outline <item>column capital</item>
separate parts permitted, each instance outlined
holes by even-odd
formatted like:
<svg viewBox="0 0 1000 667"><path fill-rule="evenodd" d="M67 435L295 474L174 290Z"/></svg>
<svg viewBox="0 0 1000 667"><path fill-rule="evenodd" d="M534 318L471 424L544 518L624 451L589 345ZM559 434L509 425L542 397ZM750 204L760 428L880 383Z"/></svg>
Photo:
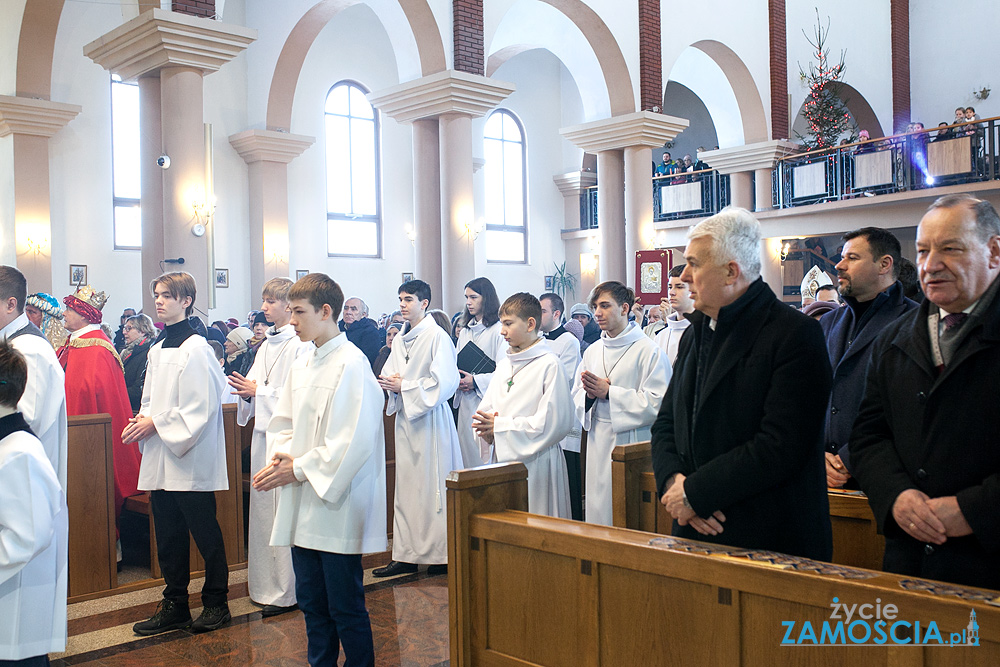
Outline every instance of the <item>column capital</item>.
<svg viewBox="0 0 1000 667"><path fill-rule="evenodd" d="M203 74L216 71L243 51L257 38L257 30L161 9L151 9L84 46L84 55L111 72L118 74L124 80L132 80L167 67L188 67L201 70Z"/></svg>
<svg viewBox="0 0 1000 667"><path fill-rule="evenodd" d="M774 140L735 147L703 152L697 157L706 162L714 169L723 174L751 171L758 169L772 169L781 158L800 152L802 148L797 144L783 140Z"/></svg>
<svg viewBox="0 0 1000 667"><path fill-rule="evenodd" d="M672 140L689 125L689 120L647 111L641 111L560 129L560 134L586 152L594 153L606 150L623 149L627 147L659 147Z"/></svg>
<svg viewBox="0 0 1000 667"><path fill-rule="evenodd" d="M577 171L553 176L553 180L561 193L565 197L579 196L582 191L587 188L596 185L597 181L597 177L596 173L587 171Z"/></svg>
<svg viewBox="0 0 1000 667"><path fill-rule="evenodd" d="M367 98L372 105L394 120L403 123L455 113L478 117L485 115L516 90L514 84L499 81L483 76L452 70L446 70L369 94Z"/></svg>
<svg viewBox="0 0 1000 667"><path fill-rule="evenodd" d="M268 130L248 130L229 136L230 143L247 164L263 161L287 164L300 155L316 141L314 137L286 133Z"/></svg>
<svg viewBox="0 0 1000 667"><path fill-rule="evenodd" d="M51 137L77 116L82 110L82 106L38 99L21 97L0 95L0 137L17 134Z"/></svg>

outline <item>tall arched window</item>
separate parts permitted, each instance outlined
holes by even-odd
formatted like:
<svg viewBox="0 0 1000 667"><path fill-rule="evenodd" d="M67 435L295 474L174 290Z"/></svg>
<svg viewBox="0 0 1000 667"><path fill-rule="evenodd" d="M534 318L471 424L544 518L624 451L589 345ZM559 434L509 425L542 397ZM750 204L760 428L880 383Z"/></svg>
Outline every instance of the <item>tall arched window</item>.
<svg viewBox="0 0 1000 667"><path fill-rule="evenodd" d="M328 254L334 256L381 257L381 236L379 158L379 128L377 114L365 97L366 91L354 82L340 82L331 89L327 97L325 109L327 180Z"/></svg>
<svg viewBox="0 0 1000 667"><path fill-rule="evenodd" d="M139 88L135 82L124 83L118 75L112 75L111 87L113 195L114 233L114 249L140 249L142 244L142 235L140 201L141 191L140 171Z"/></svg>
<svg viewBox="0 0 1000 667"><path fill-rule="evenodd" d="M484 132L484 175L485 179L487 260L491 262L526 263L527 245L526 233L527 213L526 176L526 154L523 130L519 122L511 112L501 109L493 112L486 122Z"/></svg>

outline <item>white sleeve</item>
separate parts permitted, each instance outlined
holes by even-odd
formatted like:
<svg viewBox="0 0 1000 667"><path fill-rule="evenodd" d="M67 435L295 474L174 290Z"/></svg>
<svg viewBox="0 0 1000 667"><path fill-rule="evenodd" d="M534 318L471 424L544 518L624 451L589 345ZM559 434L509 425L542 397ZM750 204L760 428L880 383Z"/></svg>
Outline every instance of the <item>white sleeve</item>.
<svg viewBox="0 0 1000 667"><path fill-rule="evenodd" d="M592 410L586 410L587 395L582 383L581 374L586 368L586 353L584 353L583 359L575 371L572 386L571 396L575 409L577 423L581 424L584 430L590 430L591 426L591 420Z"/></svg>
<svg viewBox="0 0 1000 667"><path fill-rule="evenodd" d="M399 396L403 403L407 417L411 419L420 417L436 407L443 404L454 395L458 387L460 379L457 366L455 349L446 333L442 331L433 340L432 356L428 375L415 380L403 380Z"/></svg>
<svg viewBox="0 0 1000 667"><path fill-rule="evenodd" d="M215 420L221 408L221 371L210 347L205 344L193 346L180 372L178 386L181 390L180 405L171 407L151 417L159 437L166 447L177 457L183 457L199 439L205 428Z"/></svg>
<svg viewBox="0 0 1000 667"><path fill-rule="evenodd" d="M10 579L18 574L28 562L51 544L55 529L54 520L60 509L62 493L61 489L53 471L44 469L39 461L27 453L19 452L14 454L0 465L0 476L2 493L0 505L0 589Z"/></svg>
<svg viewBox="0 0 1000 667"><path fill-rule="evenodd" d="M265 440L266 444L265 453L266 461L270 461L276 452L286 453L290 452L293 433L293 423L292 384L295 380L295 371L293 367L289 373L286 383L289 391L284 391L278 399L266 428ZM251 471L252 476L258 471Z"/></svg>

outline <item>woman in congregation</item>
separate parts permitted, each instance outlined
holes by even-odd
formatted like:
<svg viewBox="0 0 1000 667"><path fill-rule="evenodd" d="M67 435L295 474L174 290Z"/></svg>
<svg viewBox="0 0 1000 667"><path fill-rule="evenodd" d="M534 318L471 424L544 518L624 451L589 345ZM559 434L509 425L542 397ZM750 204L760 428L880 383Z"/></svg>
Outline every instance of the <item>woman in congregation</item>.
<svg viewBox="0 0 1000 667"><path fill-rule="evenodd" d="M141 313L127 318L123 326L123 333L126 344L120 355L123 364L124 374L129 400L133 414L138 412L141 400L146 370L148 352L157 338L157 332L151 318L147 315Z"/></svg>

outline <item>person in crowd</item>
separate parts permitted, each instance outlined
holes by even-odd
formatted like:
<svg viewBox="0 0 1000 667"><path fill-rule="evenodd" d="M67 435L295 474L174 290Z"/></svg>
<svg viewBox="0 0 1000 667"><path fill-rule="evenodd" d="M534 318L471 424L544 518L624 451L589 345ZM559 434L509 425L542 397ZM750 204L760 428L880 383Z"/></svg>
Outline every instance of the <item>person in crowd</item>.
<svg viewBox="0 0 1000 667"><path fill-rule="evenodd" d="M583 350L583 345L584 327L575 319L571 318L562 325L565 330L575 336L580 343L581 349L581 355Z"/></svg>
<svg viewBox="0 0 1000 667"><path fill-rule="evenodd" d="M447 532L444 483L449 472L463 467L461 447L448 400L456 391L460 382L455 349L448 336L426 313L432 297L430 286L420 279L402 283L398 290L401 314L407 319L407 328L393 340L392 351L377 381L388 394L386 415L395 415L396 471L393 528L392 561L384 567L373 570L373 576L380 577L416 572L418 564L429 564L428 573L439 574L447 571Z"/></svg>
<svg viewBox="0 0 1000 667"><path fill-rule="evenodd" d="M562 325L564 302L560 295L551 292L543 294L539 297L541 312L540 329L553 353L559 358L567 384L567 388L570 393L581 359L581 345L582 329L576 321L570 320L579 330L580 337L570 331L568 325ZM575 418L575 407L574 412L574 420L570 431L560 443L566 463L569 487L569 497L571 516L574 520L583 520L583 497L581 461L580 452L581 448L582 426ZM572 404L571 393L567 396Z"/></svg>
<svg viewBox="0 0 1000 667"><path fill-rule="evenodd" d="M710 169L710 166L702 158L702 154L706 152L705 146L698 146L696 153L696 160L693 166L693 171L701 171Z"/></svg>
<svg viewBox="0 0 1000 667"><path fill-rule="evenodd" d="M946 195L933 203L918 225L916 240L917 264L926 300L883 330L872 351L865 393L849 441L852 472L867 495L880 532L885 536L884 569L892 573L1000 590L1000 462L995 445L1000 437L1000 417L994 403L1000 387L1000 338L995 334L1000 328L1000 218L992 204L968 194Z"/></svg>
<svg viewBox="0 0 1000 667"><path fill-rule="evenodd" d="M27 667L44 667L49 665L48 653L65 652L67 642L68 520L64 482L60 480L43 446L18 408L28 381L29 369L24 357L8 341L0 341L0 620L0 664Z"/></svg>
<svg viewBox="0 0 1000 667"><path fill-rule="evenodd" d="M955 114L953 124L963 124L966 122L965 115L965 108L960 106L955 109Z"/></svg>
<svg viewBox="0 0 1000 667"><path fill-rule="evenodd" d="M432 309L427 312L428 316L432 317L435 321L445 332L450 334L452 330L451 320L443 310L437 309Z"/></svg>
<svg viewBox="0 0 1000 667"><path fill-rule="evenodd" d="M823 416L830 390L831 374L821 328L816 321L781 303L760 276L761 231L758 221L745 209L729 207L691 228L684 256L687 263L681 277L693 293L696 312L690 315L691 329L682 339L674 367L674 377L652 429L653 467L660 501L674 520L673 535L743 548L762 549L826 561L832 556L832 539L821 442Z"/></svg>
<svg viewBox="0 0 1000 667"><path fill-rule="evenodd" d="M588 432L586 465L585 512L586 522L607 525L612 523L611 454L614 446L646 440L670 380L670 366L662 352L627 315L636 297L631 289L616 281L607 281L596 286L590 295L590 304L602 333L600 339L585 350L572 390L578 420Z"/></svg>
<svg viewBox="0 0 1000 667"><path fill-rule="evenodd" d="M456 346L459 356L467 345L475 345L481 352L478 356L484 355L495 363L503 357L507 345L501 335L498 311L500 303L493 285L487 278L479 277L466 284L465 289L466 304ZM472 420L492 377L492 371L473 372L476 368L459 366L460 382L452 403L457 410L457 427L464 467L474 467L490 462L490 458L483 458L481 450L472 429Z"/></svg>
<svg viewBox="0 0 1000 667"><path fill-rule="evenodd" d="M899 264L898 278L902 285L904 296L919 304L923 299L923 294L920 288L920 284L916 266L911 261L901 256Z"/></svg>
<svg viewBox="0 0 1000 667"><path fill-rule="evenodd" d="M818 321L825 315L830 312L835 310L839 307L838 303L827 301L816 301L800 309L800 312Z"/></svg>
<svg viewBox="0 0 1000 667"><path fill-rule="evenodd" d="M938 130L933 140L934 142L944 140L953 137L953 128L951 128L947 122L941 122L938 126Z"/></svg>
<svg viewBox="0 0 1000 667"><path fill-rule="evenodd" d="M226 359L226 353L224 347L215 340L207 341L215 357L219 364L220 369L224 371ZM237 404L240 399L236 394L223 390L221 400L222 405L233 404Z"/></svg>
<svg viewBox="0 0 1000 667"><path fill-rule="evenodd" d="M661 162L656 166L655 175L660 176L668 175L676 173L678 168L676 163L672 160L671 153L664 151L662 155Z"/></svg>
<svg viewBox="0 0 1000 667"><path fill-rule="evenodd" d="M256 311L252 321L252 326L250 327L253 333L250 346L255 350L265 338L267 331L274 324L267 319L267 315L261 311Z"/></svg>
<svg viewBox="0 0 1000 667"><path fill-rule="evenodd" d="M576 421L569 388L560 360L548 345L538 326L542 316L541 304L533 295L521 292L506 299L499 311L503 335L509 347L498 365L473 421L476 434L495 449L497 462L521 461L528 469L528 512L563 518L571 517L567 469L560 443Z"/></svg>
<svg viewBox="0 0 1000 667"><path fill-rule="evenodd" d="M229 329L231 331L241 325L235 317L231 317L225 322Z"/></svg>
<svg viewBox="0 0 1000 667"><path fill-rule="evenodd" d="M139 411L146 373L147 359L148 352L156 340L158 334L150 317L144 314L138 314L127 318L123 328L126 344L121 353L126 387L133 415Z"/></svg>
<svg viewBox="0 0 1000 667"><path fill-rule="evenodd" d="M694 312L694 301L690 292L689 285L680 278L686 265L673 266L668 273L668 293L667 302L672 311L665 321L665 328L653 340L664 353L672 369L676 359L681 338L685 330L691 325L686 316Z"/></svg>
<svg viewBox="0 0 1000 667"><path fill-rule="evenodd" d="M833 286L833 282L830 276L818 266L814 266L807 271L800 284L801 307L807 306L815 301L818 290L824 286Z"/></svg>
<svg viewBox="0 0 1000 667"><path fill-rule="evenodd" d="M225 338L228 334L231 330L229 326L226 322L221 320L216 320L218 321L213 322L211 326L217 329Z"/></svg>
<svg viewBox="0 0 1000 667"><path fill-rule="evenodd" d="M392 340L401 332L403 325L398 323L390 323L386 330L386 343L381 349L373 367L373 371L377 377L381 375L385 364L391 351Z"/></svg>
<svg viewBox="0 0 1000 667"><path fill-rule="evenodd" d="M584 329L584 334L581 346L581 351L584 351L601 337L602 329L594 319L590 309L587 304L581 303L577 303L572 306L570 313L571 318L581 324Z"/></svg>
<svg viewBox="0 0 1000 667"><path fill-rule="evenodd" d="M224 372L227 377L235 373L245 376L249 371L255 357L254 351L249 346L254 333L246 327L237 327L228 334L224 349L227 355Z"/></svg>
<svg viewBox="0 0 1000 667"><path fill-rule="evenodd" d="M643 328L643 333L653 340L657 334L666 326L664 318L664 312L660 305L653 305L647 311L644 320L646 324Z"/></svg>
<svg viewBox="0 0 1000 667"><path fill-rule="evenodd" d="M838 273L838 290L846 303L820 320L823 330L833 374L832 390L826 415L824 436L827 486L842 487L850 477L848 442L865 387L866 372L876 338L887 326L918 305L904 296L902 286L897 279L901 249L898 239L890 232L881 228L867 227L845 233L843 257L835 267Z"/></svg>
<svg viewBox="0 0 1000 667"><path fill-rule="evenodd" d="M65 375L66 408L68 416L106 413L111 416L111 433L114 470L116 519L119 514L126 498L137 494L140 469L140 453L136 445L123 442L121 435L132 416L122 362L107 336L100 329L103 308L109 296L104 292L99 292L89 285L81 285L74 294L64 298L65 311L64 319L71 336L57 354Z"/></svg>
<svg viewBox="0 0 1000 667"><path fill-rule="evenodd" d="M190 323L196 296L196 282L187 272L169 272L155 278L150 286L158 317L165 325L164 333L149 351L147 373L140 410L121 435L124 442L141 442L143 453L138 488L150 492L150 504L155 531L157 554L165 584L162 599L152 617L133 626L134 633L144 637L190 626L196 633L214 630L229 622L228 593L228 569L222 532L216 516L216 491L229 489L222 415L222 396L226 381L206 339L196 334ZM190 536L205 562L201 615L192 623L188 601L188 586L190 579Z"/></svg>
<svg viewBox="0 0 1000 667"><path fill-rule="evenodd" d="M54 350L58 350L66 341L68 334L63 323L63 310L55 296L45 293L36 293L28 296L25 302L24 311L30 321L38 327L52 346Z"/></svg>
<svg viewBox="0 0 1000 667"><path fill-rule="evenodd" d="M372 367L383 344L383 337L375 321L370 318L368 305L361 299L357 297L350 297L345 302L343 308L343 318L339 324L340 330L346 332L347 338L364 353Z"/></svg>
<svg viewBox="0 0 1000 667"><path fill-rule="evenodd" d="M267 465L266 434L272 414L282 395L292 365L299 356L308 353L312 346L298 338L290 321L289 294L293 284L289 278L271 278L262 286L261 311L273 325L268 329L249 370L246 374L235 372L228 376L228 384L242 400L238 404L237 422L244 427L254 418L250 450L250 470L259 471ZM248 544L248 592L251 600L262 606L262 617L271 617L292 611L297 608L296 591L291 552L288 547L271 547L270 542L278 494L253 489L250 493ZM350 332L345 337L350 340Z"/></svg>
<svg viewBox="0 0 1000 667"><path fill-rule="evenodd" d="M839 305L840 301L840 298L838 290L834 285L823 285L816 290L816 302L822 301L829 302Z"/></svg>
<svg viewBox="0 0 1000 667"><path fill-rule="evenodd" d="M298 601L305 617L309 665L336 665L342 644L346 665L375 665L374 642L364 596L362 554L384 551L386 547L386 476L381 391L371 371L371 361L340 332L337 321L344 298L340 285L324 274L312 273L299 280L288 293L292 326L311 351L297 358L288 374L287 389L276 403L267 431L267 448L272 460L253 477L256 491L277 496L271 539L272 548L291 548Z"/></svg>
<svg viewBox="0 0 1000 667"><path fill-rule="evenodd" d="M7 340L24 359L27 365L27 379L16 408L40 441L64 489L67 481L67 454L68 422L64 372L49 342L26 314L26 279L18 269L0 264L0 340Z"/></svg>
<svg viewBox="0 0 1000 667"><path fill-rule="evenodd" d="M134 308L125 308L120 317L120 325L113 337L113 343L116 350L120 353L126 344L124 333L124 326L127 319L137 314Z"/></svg>

